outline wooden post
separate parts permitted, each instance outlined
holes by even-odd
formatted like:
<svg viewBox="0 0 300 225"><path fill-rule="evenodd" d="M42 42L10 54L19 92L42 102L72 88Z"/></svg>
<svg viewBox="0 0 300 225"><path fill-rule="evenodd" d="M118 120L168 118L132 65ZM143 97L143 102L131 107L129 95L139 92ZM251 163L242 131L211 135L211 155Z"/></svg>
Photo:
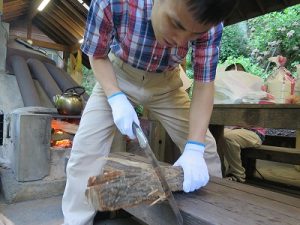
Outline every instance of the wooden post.
<svg viewBox="0 0 300 225"><path fill-rule="evenodd" d="M30 40L32 39L32 19L30 19L29 21L28 19L27 28L27 39Z"/></svg>
<svg viewBox="0 0 300 225"><path fill-rule="evenodd" d="M67 69L68 65L68 60L70 56L70 52L68 51L63 51L63 57L64 65L64 69L65 71L69 70Z"/></svg>
<svg viewBox="0 0 300 225"><path fill-rule="evenodd" d="M3 14L3 0L0 0L0 16L4 15Z"/></svg>
<svg viewBox="0 0 300 225"><path fill-rule="evenodd" d="M35 16L38 12L37 8L38 6L41 2L41 0L33 0L30 2L30 6L28 10L27 23L27 39L30 40L32 39L32 21Z"/></svg>
<svg viewBox="0 0 300 225"><path fill-rule="evenodd" d="M300 149L300 131L298 128L296 131L296 148L299 149ZM295 169L300 172L300 165L295 165Z"/></svg>

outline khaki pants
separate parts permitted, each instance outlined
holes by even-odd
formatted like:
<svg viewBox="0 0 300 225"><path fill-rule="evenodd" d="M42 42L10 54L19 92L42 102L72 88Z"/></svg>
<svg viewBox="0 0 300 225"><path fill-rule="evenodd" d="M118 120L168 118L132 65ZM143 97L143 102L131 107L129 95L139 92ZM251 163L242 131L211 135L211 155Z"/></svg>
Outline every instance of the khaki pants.
<svg viewBox="0 0 300 225"><path fill-rule="evenodd" d="M14 223L13 223L7 218L2 214L0 212L0 225L14 225Z"/></svg>
<svg viewBox="0 0 300 225"><path fill-rule="evenodd" d="M241 149L244 148L256 147L261 146L262 142L260 138L255 132L245 129L233 129L233 130L225 128L224 132L224 136L226 145L224 149L224 157L226 161L225 165L227 164L225 171L225 175L233 175L237 178L242 181L245 181L246 176L245 173L245 169L242 165L241 156Z"/></svg>
<svg viewBox="0 0 300 225"><path fill-rule="evenodd" d="M64 225L91 225L95 211L88 203L84 195L89 176L99 175L105 162L98 159L109 154L116 129L113 119L111 109L107 101L107 97L98 82L94 88L83 113L79 128L74 139L70 158L67 167L67 182L63 198L62 205L65 221ZM164 127L178 147L183 151L188 134L190 101L186 92L181 88L182 82L179 76L179 68L172 71L161 73L149 73L132 67L111 55L110 57L116 74L119 87L127 96L133 104L141 104L150 111L152 116L156 118ZM216 142L208 130L206 137L206 148L204 156L207 163L210 174L216 176L221 177L221 167L219 158L216 149Z"/></svg>

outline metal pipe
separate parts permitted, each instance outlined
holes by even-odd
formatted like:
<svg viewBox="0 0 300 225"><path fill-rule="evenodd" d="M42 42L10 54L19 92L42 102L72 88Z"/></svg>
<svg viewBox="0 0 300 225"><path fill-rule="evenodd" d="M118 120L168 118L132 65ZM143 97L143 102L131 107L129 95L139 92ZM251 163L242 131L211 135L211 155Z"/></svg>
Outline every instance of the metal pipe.
<svg viewBox="0 0 300 225"><path fill-rule="evenodd" d="M20 56L15 55L9 58L9 59L18 84L23 101L25 107L28 106L41 106L41 102L37 91L32 78L30 71L26 62L24 58Z"/></svg>
<svg viewBox="0 0 300 225"><path fill-rule="evenodd" d="M50 74L43 63L39 60L32 58L31 58L27 60L27 63L32 74L34 78L38 80L41 86L44 90L45 92L52 102L53 102L53 96L57 95L58 94L62 94L62 92L58 86L55 81Z"/></svg>
<svg viewBox="0 0 300 225"><path fill-rule="evenodd" d="M45 66L51 75L58 85L61 90L64 91L68 89L74 87L79 85L76 82L68 73L54 65L49 63L44 63ZM89 95L85 93L82 95L85 101L87 101L89 97Z"/></svg>

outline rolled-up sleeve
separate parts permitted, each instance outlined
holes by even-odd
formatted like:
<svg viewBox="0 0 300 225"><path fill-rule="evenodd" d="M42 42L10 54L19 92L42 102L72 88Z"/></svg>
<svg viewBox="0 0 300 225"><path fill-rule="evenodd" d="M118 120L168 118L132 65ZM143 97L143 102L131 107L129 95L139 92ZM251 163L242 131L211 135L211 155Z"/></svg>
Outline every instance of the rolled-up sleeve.
<svg viewBox="0 0 300 225"><path fill-rule="evenodd" d="M96 58L105 58L108 54L110 49L110 45L112 41L113 33L113 25L112 14L110 4L110 0L93 0L90 5L90 9L88 14L85 31L84 40L83 45L82 43L81 50L86 54L92 56Z"/></svg>
<svg viewBox="0 0 300 225"><path fill-rule="evenodd" d="M192 60L194 72L194 79L201 82L210 82L215 79L216 69L218 61L219 55L219 48L222 35L223 27L223 22L212 28L204 34L202 34L200 38L192 42Z"/></svg>

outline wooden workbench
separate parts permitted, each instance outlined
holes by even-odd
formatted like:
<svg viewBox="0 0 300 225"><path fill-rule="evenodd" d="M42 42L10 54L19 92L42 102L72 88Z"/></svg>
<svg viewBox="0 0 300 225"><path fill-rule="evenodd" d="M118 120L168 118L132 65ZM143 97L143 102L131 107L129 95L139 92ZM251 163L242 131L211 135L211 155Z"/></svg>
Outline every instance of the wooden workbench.
<svg viewBox="0 0 300 225"><path fill-rule="evenodd" d="M232 225L271 225L299 225L300 217L300 199L286 195L277 193L243 184L235 182L231 182L224 179L215 178L211 178L209 184L205 187L193 193L185 193L181 192L175 193L175 197L183 217L185 225L213 224ZM176 225L171 211L166 203L161 203L150 207L146 205L140 205L136 207L124 209L147 224L152 225ZM147 159L133 155L129 153L115 153L113 157L119 157L129 159L138 162L147 162ZM144 184L147 185L147 180Z"/></svg>
<svg viewBox="0 0 300 225"><path fill-rule="evenodd" d="M181 211L185 225L197 225L201 224L206 225L216 224L229 225L280 225L299 225L300 217L300 199L257 188L243 184L228 181L221 179L213 178L207 186L194 193L178 193L174 195ZM170 211L166 204L161 204L150 207L146 206L141 206L126 210L149 225L165 225L176 224Z"/></svg>

